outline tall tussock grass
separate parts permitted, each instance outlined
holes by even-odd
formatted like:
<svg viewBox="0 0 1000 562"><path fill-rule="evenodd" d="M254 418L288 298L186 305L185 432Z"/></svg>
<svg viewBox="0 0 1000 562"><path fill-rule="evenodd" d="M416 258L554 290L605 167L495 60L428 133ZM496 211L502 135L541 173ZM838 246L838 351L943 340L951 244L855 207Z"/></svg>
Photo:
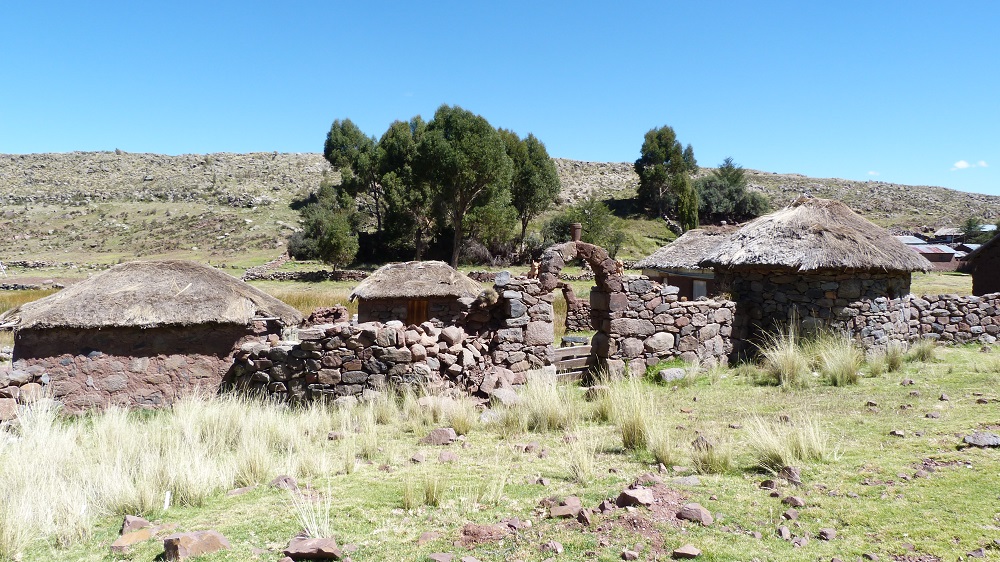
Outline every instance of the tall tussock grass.
<svg viewBox="0 0 1000 562"><path fill-rule="evenodd" d="M763 381L785 389L796 389L808 386L811 371L809 358L799 345L794 333L771 335L760 348L760 353L762 358L761 371Z"/></svg>
<svg viewBox="0 0 1000 562"><path fill-rule="evenodd" d="M828 333L820 335L808 345L812 351L814 365L825 381L832 386L843 386L857 383L860 377L860 371L864 365L864 354L846 334L840 333Z"/></svg>
<svg viewBox="0 0 1000 562"><path fill-rule="evenodd" d="M283 472L301 478L322 469L311 459L326 440L317 437L333 427L334 417L321 406L294 409L243 397L190 397L179 400L171 410L151 413L136 412L113 407L103 412L73 419L62 417L53 401L42 400L22 409L17 422L0 429L0 486L6 497L0 504L0 559L16 559L32 541L52 539L65 546L87 536L96 518L113 515L134 514L158 517L166 504L200 506L212 495L233 487L263 483Z"/></svg>
<svg viewBox="0 0 1000 562"><path fill-rule="evenodd" d="M834 453L828 436L816 420L807 418L793 424L781 424L754 415L747 422L745 428L746 444L759 468L772 472L777 472L783 467L792 465L799 461L820 461L829 459Z"/></svg>
<svg viewBox="0 0 1000 562"><path fill-rule="evenodd" d="M905 355L905 360L911 362L930 362L934 360L936 356L937 343L932 339L927 338L923 338L918 340L911 345L909 350Z"/></svg>

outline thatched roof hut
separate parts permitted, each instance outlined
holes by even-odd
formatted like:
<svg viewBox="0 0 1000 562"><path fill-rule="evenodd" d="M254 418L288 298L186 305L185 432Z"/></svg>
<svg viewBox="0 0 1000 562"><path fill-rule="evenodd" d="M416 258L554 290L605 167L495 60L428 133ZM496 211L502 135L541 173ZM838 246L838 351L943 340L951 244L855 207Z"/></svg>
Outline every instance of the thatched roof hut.
<svg viewBox="0 0 1000 562"><path fill-rule="evenodd" d="M753 220L728 237L701 262L701 266L733 268L764 266L785 268L799 272L823 270L872 270L890 272L928 271L933 267L927 260L897 240L887 231L857 214L839 201L816 198L801 197L788 207Z"/></svg>
<svg viewBox="0 0 1000 562"><path fill-rule="evenodd" d="M483 288L479 283L441 261L413 261L404 263L388 264L378 269L356 287L349 296L350 300L431 298L460 298L467 297L474 298L482 292Z"/></svg>
<svg viewBox="0 0 1000 562"><path fill-rule="evenodd" d="M292 307L244 282L211 267L188 261L140 261L121 264L42 299L27 303L0 316L0 324L13 323L16 330L51 328L99 329L113 327L152 328L166 326L188 326L206 323L247 325L262 319L278 320L285 325L295 325L301 321L301 314Z"/></svg>
<svg viewBox="0 0 1000 562"><path fill-rule="evenodd" d="M358 320L362 322L397 320L410 324L419 324L425 321L435 319L443 325L457 321L468 308L468 304L482 293L483 286L442 261L413 261L386 265L380 268L358 285L349 296L350 300L359 299Z"/></svg>
<svg viewBox="0 0 1000 562"><path fill-rule="evenodd" d="M15 329L13 369L24 374L17 378L19 390L6 389L6 395L24 396L47 391L71 412L113 404L152 407L168 405L186 392L219 390L243 344L260 341L263 336L278 336L284 326L299 324L301 316L295 309L245 283L214 268L187 261L151 261L124 263L40 300L25 304L0 316L0 323L12 323Z"/></svg>
<svg viewBox="0 0 1000 562"><path fill-rule="evenodd" d="M649 256L638 261L634 267L638 269L677 270L697 270L706 269L699 264L707 255L717 248L722 241L737 228L733 226L708 226L702 228L689 230L672 242L662 247Z"/></svg>

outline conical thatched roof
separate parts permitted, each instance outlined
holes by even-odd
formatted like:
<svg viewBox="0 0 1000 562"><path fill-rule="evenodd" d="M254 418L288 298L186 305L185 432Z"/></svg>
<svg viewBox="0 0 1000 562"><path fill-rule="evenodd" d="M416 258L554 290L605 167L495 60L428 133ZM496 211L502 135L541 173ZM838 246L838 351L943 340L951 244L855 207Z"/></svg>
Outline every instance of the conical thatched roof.
<svg viewBox="0 0 1000 562"><path fill-rule="evenodd" d="M725 226L723 227L708 227L690 230L686 232L674 241L662 247L649 256L637 262L634 267L638 269L657 269L661 270L684 269L702 269L700 262L712 251L730 234L736 230L736 226Z"/></svg>
<svg viewBox="0 0 1000 562"><path fill-rule="evenodd" d="M301 314L292 307L244 282L211 267L188 261L147 261L121 264L42 299L25 304L0 315L0 324L13 322L18 329L65 327L87 329L117 327L132 327L185 326L205 323L248 324L255 318L277 318L288 326L301 322Z"/></svg>
<svg viewBox="0 0 1000 562"><path fill-rule="evenodd" d="M354 289L349 298L371 299L447 297L457 298L464 297L476 297L483 291L483 287L477 282L441 261L415 261L411 262L385 265L374 272Z"/></svg>
<svg viewBox="0 0 1000 562"><path fill-rule="evenodd" d="M927 271L933 267L927 260L897 240L887 231L855 213L840 201L801 197L790 206L751 221L732 234L702 261L702 266L736 268L754 266L769 266L804 271L827 269L850 270L909 271Z"/></svg>

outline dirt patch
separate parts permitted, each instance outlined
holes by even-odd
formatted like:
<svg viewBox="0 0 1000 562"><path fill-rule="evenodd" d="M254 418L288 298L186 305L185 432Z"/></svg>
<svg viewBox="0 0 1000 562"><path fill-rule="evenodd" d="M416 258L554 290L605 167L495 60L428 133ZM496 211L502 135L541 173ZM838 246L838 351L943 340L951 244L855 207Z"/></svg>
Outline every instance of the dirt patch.
<svg viewBox="0 0 1000 562"><path fill-rule="evenodd" d="M653 492L653 503L647 508L635 508L634 511L627 508L619 508L605 513L596 529L600 544L611 544L613 535L622 530L640 536L641 541L650 552L650 558L655 559L667 552L664 546L664 533L662 528L664 524L676 527L680 527L680 521L677 517L678 512L687 499L684 494L661 483L658 483L648 488Z"/></svg>
<svg viewBox="0 0 1000 562"><path fill-rule="evenodd" d="M480 525L473 523L468 523L460 530L460 537L456 545L471 549L482 544L499 542L511 534L511 530L509 526L505 524L491 525Z"/></svg>

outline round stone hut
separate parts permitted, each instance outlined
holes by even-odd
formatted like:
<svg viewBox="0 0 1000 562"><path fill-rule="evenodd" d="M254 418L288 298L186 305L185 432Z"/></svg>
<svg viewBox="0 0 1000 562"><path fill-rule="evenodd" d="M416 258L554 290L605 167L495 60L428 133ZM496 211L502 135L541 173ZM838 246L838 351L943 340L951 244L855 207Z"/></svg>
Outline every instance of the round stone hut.
<svg viewBox="0 0 1000 562"><path fill-rule="evenodd" d="M736 353L745 354L766 335L793 329L808 332L825 327L844 329L868 344L880 345L893 338L908 338L908 300L911 272L932 269L927 260L897 240L887 231L855 213L842 202L803 196L787 207L749 222L724 240L701 262L702 266L715 268L720 290L728 293L737 304L733 335Z"/></svg>
<svg viewBox="0 0 1000 562"><path fill-rule="evenodd" d="M439 325L456 324L484 289L479 283L441 261L413 261L404 263L388 264L378 269L354 288L348 300L358 299L358 322L399 320L408 325L417 325L430 320Z"/></svg>
<svg viewBox="0 0 1000 562"><path fill-rule="evenodd" d="M701 261L737 228L733 226L708 226L703 228L689 230L672 242L662 247L652 254L637 262L634 267L641 270L642 274L661 284L678 287L678 297L693 300L703 296L712 297L718 295L718 286L712 267L701 267Z"/></svg>
<svg viewBox="0 0 1000 562"><path fill-rule="evenodd" d="M0 324L13 325L15 332L12 371L0 374L0 399L26 401L47 392L71 412L114 405L155 407L169 404L180 395L197 390L216 392L242 343L269 333L280 333L284 326L297 325L302 319L298 311L275 298L214 268L188 261L147 261L121 264L42 299L22 305L0 316Z"/></svg>

